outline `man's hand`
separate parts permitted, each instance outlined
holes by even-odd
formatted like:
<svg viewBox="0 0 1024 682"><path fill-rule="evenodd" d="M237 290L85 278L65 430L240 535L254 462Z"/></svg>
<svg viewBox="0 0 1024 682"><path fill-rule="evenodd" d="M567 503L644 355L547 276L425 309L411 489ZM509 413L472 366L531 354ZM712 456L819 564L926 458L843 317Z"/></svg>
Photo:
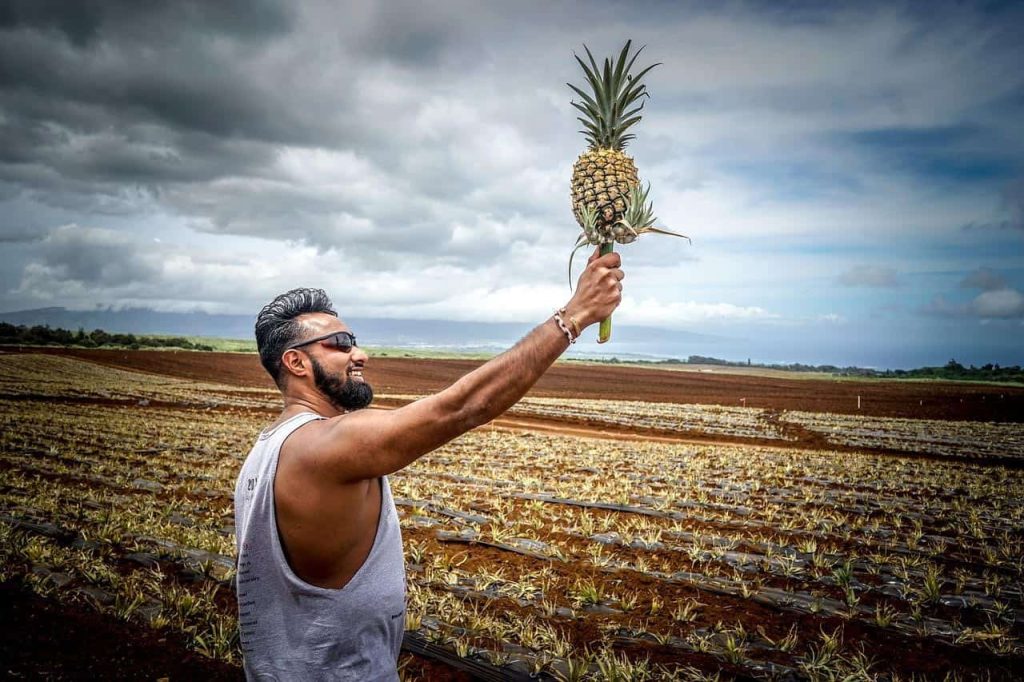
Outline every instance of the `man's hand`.
<svg viewBox="0 0 1024 682"><path fill-rule="evenodd" d="M609 317L621 301L622 283L625 274L621 269L621 257L616 251L600 257L600 247L597 247L589 259L586 267L579 279L575 294L566 306L567 314L575 318L582 329Z"/></svg>

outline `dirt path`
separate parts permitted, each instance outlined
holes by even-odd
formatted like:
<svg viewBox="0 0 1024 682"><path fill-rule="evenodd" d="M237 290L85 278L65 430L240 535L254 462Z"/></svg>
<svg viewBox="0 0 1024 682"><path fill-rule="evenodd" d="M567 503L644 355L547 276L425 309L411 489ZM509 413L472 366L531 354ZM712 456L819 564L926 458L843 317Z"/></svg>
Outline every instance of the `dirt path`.
<svg viewBox="0 0 1024 682"><path fill-rule="evenodd" d="M788 379L747 375L683 372L663 369L556 363L527 395L534 397L589 398L754 407L782 411L800 411L930 419L1024 422L1024 387L958 382L937 382L878 380L866 381L846 380ZM245 386L275 388L254 354L172 351L147 351L25 348L8 350L16 352L43 352L82 358L110 366L165 375ZM424 394L439 391L482 364L477 360L438 360L384 357L370 359L365 374L378 394Z"/></svg>

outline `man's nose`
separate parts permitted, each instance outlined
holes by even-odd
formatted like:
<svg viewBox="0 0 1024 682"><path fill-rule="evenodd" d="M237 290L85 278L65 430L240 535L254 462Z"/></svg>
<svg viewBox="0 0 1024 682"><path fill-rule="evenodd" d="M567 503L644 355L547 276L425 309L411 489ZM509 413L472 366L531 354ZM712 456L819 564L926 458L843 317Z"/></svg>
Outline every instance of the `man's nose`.
<svg viewBox="0 0 1024 682"><path fill-rule="evenodd" d="M369 356L360 346L355 346L350 360L357 362L364 362L364 363L368 360Z"/></svg>

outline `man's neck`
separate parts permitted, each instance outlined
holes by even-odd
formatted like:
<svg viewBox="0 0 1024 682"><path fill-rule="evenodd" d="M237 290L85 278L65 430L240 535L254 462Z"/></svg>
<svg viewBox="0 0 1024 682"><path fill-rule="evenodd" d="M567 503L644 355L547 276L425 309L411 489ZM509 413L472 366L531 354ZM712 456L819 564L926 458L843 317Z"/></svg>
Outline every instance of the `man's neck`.
<svg viewBox="0 0 1024 682"><path fill-rule="evenodd" d="M313 412L324 417L335 417L346 413L346 411L339 409L321 396L295 395L284 395L284 401L285 405L282 413L282 417L288 417L301 412Z"/></svg>

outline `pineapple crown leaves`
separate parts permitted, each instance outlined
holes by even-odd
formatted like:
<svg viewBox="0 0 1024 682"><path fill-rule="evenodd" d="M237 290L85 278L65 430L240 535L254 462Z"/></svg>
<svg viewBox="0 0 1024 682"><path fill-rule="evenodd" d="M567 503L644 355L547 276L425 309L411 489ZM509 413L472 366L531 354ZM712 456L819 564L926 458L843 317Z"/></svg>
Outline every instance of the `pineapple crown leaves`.
<svg viewBox="0 0 1024 682"><path fill-rule="evenodd" d="M630 57L631 41L627 41L616 60L606 58L601 69L586 44L584 46L590 65L574 53L575 58L582 68L591 90L591 94L570 83L566 84L582 99L582 103L572 101L571 105L584 115L576 118L585 126L582 132L592 148L604 147L620 150L636 136L625 134L626 130L641 120L642 98L650 96L641 80L646 73L659 64L650 65L635 75L629 73L644 46Z"/></svg>
<svg viewBox="0 0 1024 682"><path fill-rule="evenodd" d="M616 224L621 225L627 230L633 233L634 238L645 233L654 233L680 237L685 239L692 244L692 240L687 236L653 226L657 220L653 212L653 202L647 201L650 190L650 183L644 188L638 183L631 186L626 200L626 209L623 216ZM572 264L577 251L588 244L593 243L592 236L597 234L597 213L595 209L580 203L579 208L583 227L583 231L579 236L570 255L569 266L569 286L572 291Z"/></svg>
<svg viewBox="0 0 1024 682"><path fill-rule="evenodd" d="M636 236L649 232L685 238L691 243L690 237L653 226L657 219L653 213L653 202L648 202L648 197L650 190L650 183L648 183L647 189L643 189L639 183L630 187L629 194L626 198L626 209L623 216L616 224L620 224Z"/></svg>
<svg viewBox="0 0 1024 682"><path fill-rule="evenodd" d="M596 209L589 207L584 204L580 204L579 208L581 215L583 227L583 232L579 236L570 255L569 266L568 265L570 291L572 291L572 264L576 251L590 243L590 235L594 233L596 229L597 217Z"/></svg>

